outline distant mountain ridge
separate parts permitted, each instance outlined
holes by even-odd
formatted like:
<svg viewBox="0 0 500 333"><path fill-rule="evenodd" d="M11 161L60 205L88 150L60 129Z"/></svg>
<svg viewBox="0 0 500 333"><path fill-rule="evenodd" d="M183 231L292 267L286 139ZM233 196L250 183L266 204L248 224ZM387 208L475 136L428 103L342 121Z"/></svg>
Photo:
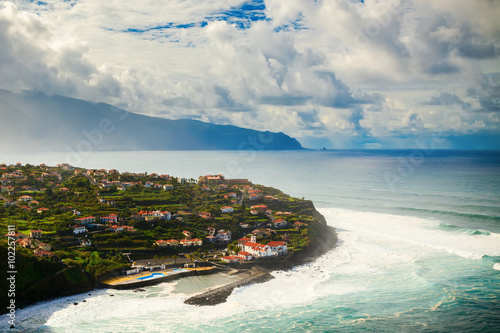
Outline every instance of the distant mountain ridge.
<svg viewBox="0 0 500 333"><path fill-rule="evenodd" d="M122 150L288 150L299 150L304 149L299 142L283 133L277 133L247 129L229 125L217 125L194 120L173 120L136 114L104 103L97 103L61 96L49 96L36 92L24 92L19 95L6 90L0 90L0 149L31 151L51 151L92 150L99 151Z"/></svg>

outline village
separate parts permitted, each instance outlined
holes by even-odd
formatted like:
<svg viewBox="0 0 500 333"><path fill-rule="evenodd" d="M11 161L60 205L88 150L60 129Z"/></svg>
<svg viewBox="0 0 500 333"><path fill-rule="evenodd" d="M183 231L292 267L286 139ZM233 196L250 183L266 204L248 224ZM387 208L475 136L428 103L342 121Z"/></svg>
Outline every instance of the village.
<svg viewBox="0 0 500 333"><path fill-rule="evenodd" d="M189 262L211 262L223 264L231 264L276 259L309 246L308 224L314 221L310 207L301 200L290 197L275 189L253 184L248 179L227 179L222 175L208 175L193 179L177 178L163 174L134 173L103 169L89 170L62 164L53 167L42 164L36 166L19 164L13 165L0 164L0 200L4 201L0 208L0 217L4 234L14 240L19 248L23 248L36 257L69 266L81 265L83 269L93 272L96 278L107 273L112 269L133 270L138 266L135 262L160 262L164 263ZM16 233L6 233L6 225L17 225ZM141 265L142 269L151 271L151 267Z"/></svg>

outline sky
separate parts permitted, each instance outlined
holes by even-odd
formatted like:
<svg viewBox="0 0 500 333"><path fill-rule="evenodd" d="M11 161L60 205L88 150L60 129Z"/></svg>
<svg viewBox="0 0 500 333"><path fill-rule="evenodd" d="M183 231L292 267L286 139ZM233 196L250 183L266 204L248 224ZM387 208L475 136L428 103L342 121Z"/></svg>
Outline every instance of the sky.
<svg viewBox="0 0 500 333"><path fill-rule="evenodd" d="M115 0L46 0L42 1L0 1L0 88L16 92L30 90L111 104L136 113L173 119L186 118L276 132L283 132L298 139L304 147L345 149L356 148L415 148L431 144L443 149L500 149L500 0L397 0L377 1L337 0L145 0L137 1Z"/></svg>

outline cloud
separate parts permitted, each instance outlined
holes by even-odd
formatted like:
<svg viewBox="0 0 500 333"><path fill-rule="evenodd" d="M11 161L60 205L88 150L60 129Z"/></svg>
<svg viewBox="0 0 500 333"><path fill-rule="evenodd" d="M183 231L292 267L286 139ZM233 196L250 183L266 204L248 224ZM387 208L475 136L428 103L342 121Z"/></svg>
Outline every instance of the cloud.
<svg viewBox="0 0 500 333"><path fill-rule="evenodd" d="M3 2L0 6L0 70L0 88L15 90L27 89L110 103L134 112L171 118L192 118L259 129L271 129L283 122L285 133L314 142L345 144L352 139L362 146L362 140L375 144L378 137L408 137L438 131L460 134L474 132L498 131L497 113L500 109L497 74L500 42L500 28L496 21L500 14L500 2L480 0L367 1L331 0L262 0L152 1L85 0L71 1L46 0L43 5L37 2ZM438 125L446 115L447 105L460 110L458 120Z"/></svg>

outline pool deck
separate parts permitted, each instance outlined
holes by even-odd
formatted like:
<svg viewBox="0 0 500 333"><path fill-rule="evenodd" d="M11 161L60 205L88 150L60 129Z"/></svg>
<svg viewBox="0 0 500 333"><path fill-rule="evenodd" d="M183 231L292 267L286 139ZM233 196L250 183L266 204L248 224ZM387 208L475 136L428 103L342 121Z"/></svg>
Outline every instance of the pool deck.
<svg viewBox="0 0 500 333"><path fill-rule="evenodd" d="M155 284L174 280L186 276L201 275L214 273L219 270L215 267L199 267L197 268L191 268L169 269L163 270L147 271L136 274L111 278L101 282L102 287L117 289L131 289L138 288ZM151 278L141 280L140 278L142 278L159 273L164 273L163 277L159 275Z"/></svg>

